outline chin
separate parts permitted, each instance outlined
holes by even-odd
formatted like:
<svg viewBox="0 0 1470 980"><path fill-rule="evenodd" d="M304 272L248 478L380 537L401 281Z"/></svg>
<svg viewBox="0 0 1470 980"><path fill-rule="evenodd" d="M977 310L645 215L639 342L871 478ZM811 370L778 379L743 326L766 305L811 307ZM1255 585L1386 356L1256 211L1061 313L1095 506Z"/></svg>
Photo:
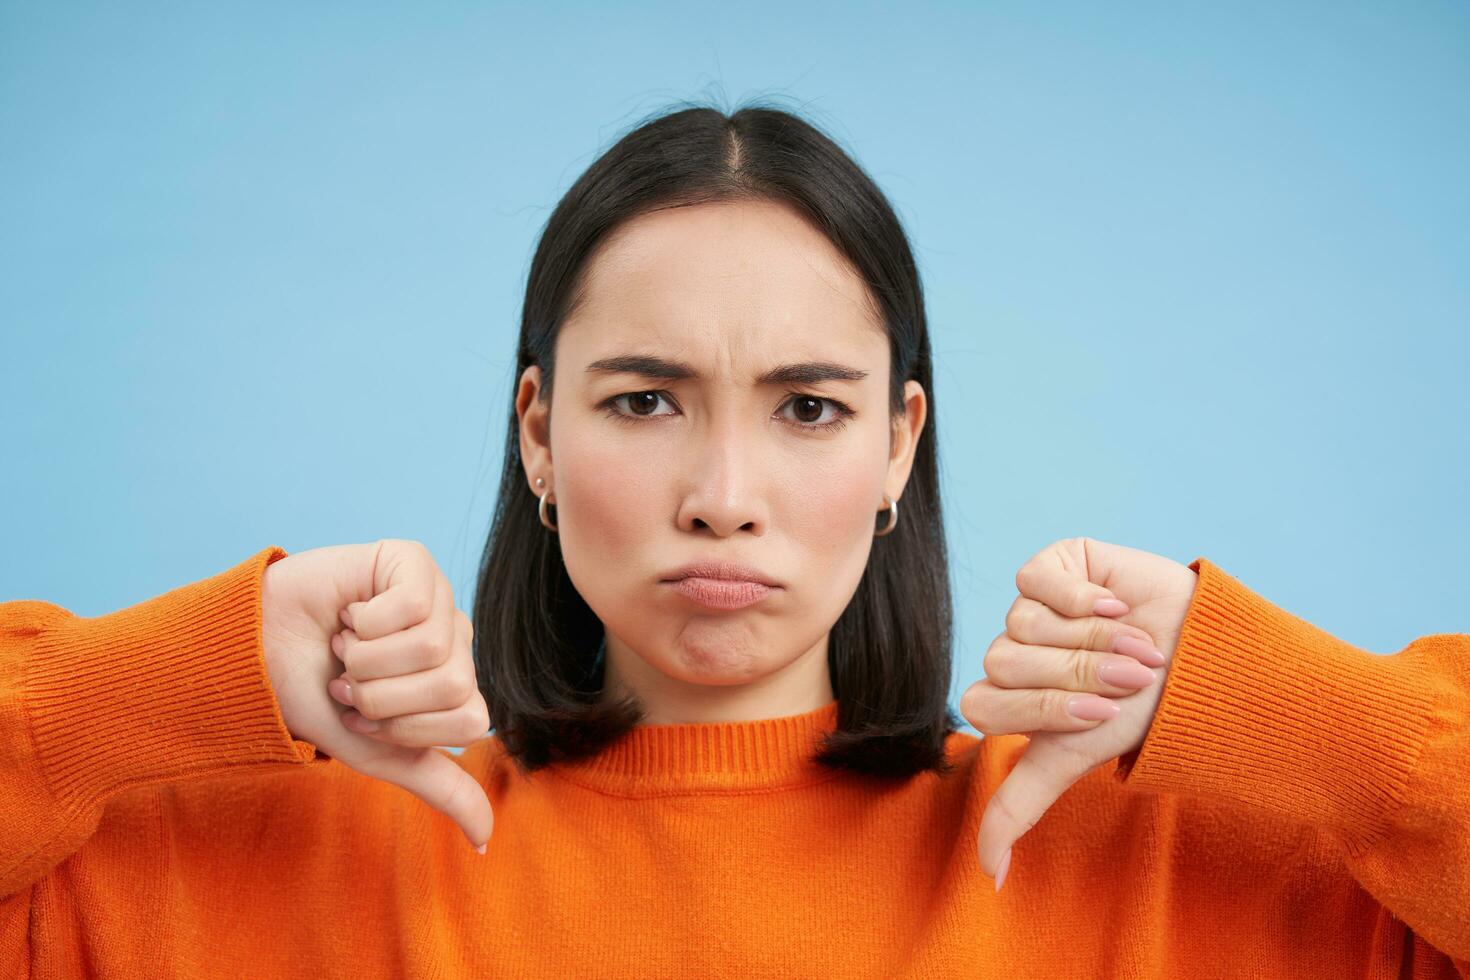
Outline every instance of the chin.
<svg viewBox="0 0 1470 980"><path fill-rule="evenodd" d="M745 683L764 675L772 669L742 648L713 645L680 643L676 653L677 677L694 683L717 684L734 684Z"/></svg>

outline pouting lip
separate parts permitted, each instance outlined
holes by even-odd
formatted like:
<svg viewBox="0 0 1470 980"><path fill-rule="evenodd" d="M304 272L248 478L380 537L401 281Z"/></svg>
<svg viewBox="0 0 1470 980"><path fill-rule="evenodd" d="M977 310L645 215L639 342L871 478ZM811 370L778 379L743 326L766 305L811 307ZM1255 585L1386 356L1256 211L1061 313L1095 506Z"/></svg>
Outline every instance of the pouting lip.
<svg viewBox="0 0 1470 980"><path fill-rule="evenodd" d="M693 562L665 573L661 580L668 582L690 577L696 577L734 581L751 581L774 587L781 587L778 582L752 566L716 559L706 559Z"/></svg>

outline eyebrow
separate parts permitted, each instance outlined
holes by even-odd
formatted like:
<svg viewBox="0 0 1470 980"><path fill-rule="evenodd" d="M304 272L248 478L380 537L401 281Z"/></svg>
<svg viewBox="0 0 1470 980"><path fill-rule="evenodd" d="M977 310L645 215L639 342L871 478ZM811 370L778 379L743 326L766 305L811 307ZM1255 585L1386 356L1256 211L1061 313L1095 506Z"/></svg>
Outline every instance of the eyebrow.
<svg viewBox="0 0 1470 980"><path fill-rule="evenodd" d="M664 381L699 380L700 376L692 366L684 362L651 355L626 354L597 360L587 366L587 373L626 373ZM762 374L757 380L759 384L816 384L828 381L858 381L868 376L866 371L827 361L809 361L778 366Z"/></svg>

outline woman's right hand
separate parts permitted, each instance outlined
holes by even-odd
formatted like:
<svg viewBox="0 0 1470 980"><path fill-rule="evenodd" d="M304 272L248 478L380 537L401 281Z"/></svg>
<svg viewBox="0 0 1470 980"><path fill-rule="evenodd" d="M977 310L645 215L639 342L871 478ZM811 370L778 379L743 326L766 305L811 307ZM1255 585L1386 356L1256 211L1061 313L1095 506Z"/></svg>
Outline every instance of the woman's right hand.
<svg viewBox="0 0 1470 980"><path fill-rule="evenodd" d="M401 786L455 821L474 847L482 849L492 835L493 815L485 791L468 772L434 746L466 746L488 734L488 707L478 687L471 649L472 621L455 607L451 585L426 548L414 540L384 539L374 543L324 547L293 554L267 565L263 581L263 639L267 666L284 721L293 737L309 742L356 771ZM348 727L365 719L380 726L372 733ZM353 709L338 701L346 681L350 685Z"/></svg>

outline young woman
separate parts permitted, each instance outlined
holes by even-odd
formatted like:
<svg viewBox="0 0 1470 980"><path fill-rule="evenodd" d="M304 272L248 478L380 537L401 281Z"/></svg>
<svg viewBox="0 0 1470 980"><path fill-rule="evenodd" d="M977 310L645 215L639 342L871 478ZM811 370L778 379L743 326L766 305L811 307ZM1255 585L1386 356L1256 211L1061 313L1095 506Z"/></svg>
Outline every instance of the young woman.
<svg viewBox="0 0 1470 980"><path fill-rule="evenodd" d="M1188 564L1083 537L1051 544L1017 572L1018 597L960 705L984 739L963 734L951 709L950 603L934 434L936 413L921 285L903 230L879 189L832 141L797 116L753 105L732 114L685 107L645 122L592 164L551 215L529 273L499 499L469 617L423 546L395 539L297 553L270 546L227 571L101 618L83 618L41 600L0 606L0 972L32 977L301 976L1470 977L1470 634L1430 635L1384 657L1354 647L1270 604L1202 557Z"/></svg>

